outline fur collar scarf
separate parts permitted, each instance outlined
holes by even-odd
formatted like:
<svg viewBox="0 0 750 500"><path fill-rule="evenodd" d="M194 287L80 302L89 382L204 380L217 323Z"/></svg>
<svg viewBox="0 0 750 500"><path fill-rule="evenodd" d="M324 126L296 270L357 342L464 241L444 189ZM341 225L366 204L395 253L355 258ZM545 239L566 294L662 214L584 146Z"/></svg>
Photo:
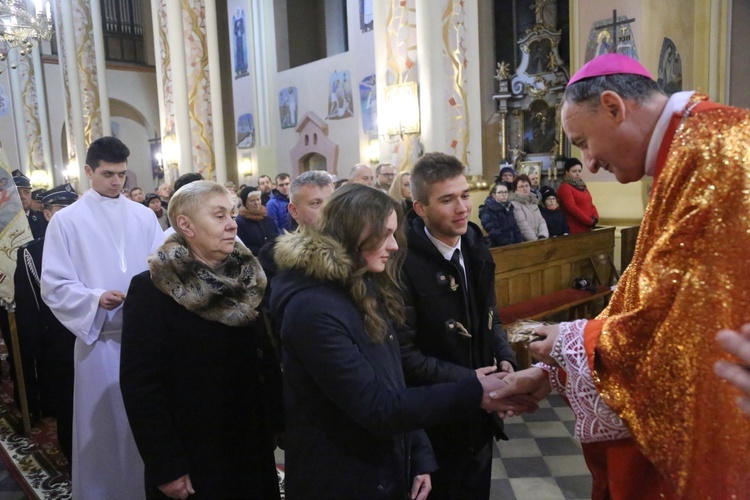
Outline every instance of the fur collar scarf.
<svg viewBox="0 0 750 500"><path fill-rule="evenodd" d="M275 261L279 270L296 270L311 278L345 284L352 274L354 269L354 264L344 248L339 242L330 237L308 228L301 229L278 237L275 244L274 255Z"/></svg>
<svg viewBox="0 0 750 500"><path fill-rule="evenodd" d="M177 234L173 234L165 242L148 260L152 281L159 290L171 297L181 306L205 319L219 322L228 326L245 326L254 321L259 313L255 310L260 304L267 282L265 273L252 253L243 246L236 243L233 251L219 267L213 268L192 257L184 239Z"/></svg>
<svg viewBox="0 0 750 500"><path fill-rule="evenodd" d="M525 205L535 205L538 203L538 199L534 193L530 193L526 195L516 192L512 192L509 197L509 201L515 201Z"/></svg>
<svg viewBox="0 0 750 500"><path fill-rule="evenodd" d="M575 179L565 174L562 179L562 183L568 184L577 189L581 191L586 191L586 185L583 179Z"/></svg>

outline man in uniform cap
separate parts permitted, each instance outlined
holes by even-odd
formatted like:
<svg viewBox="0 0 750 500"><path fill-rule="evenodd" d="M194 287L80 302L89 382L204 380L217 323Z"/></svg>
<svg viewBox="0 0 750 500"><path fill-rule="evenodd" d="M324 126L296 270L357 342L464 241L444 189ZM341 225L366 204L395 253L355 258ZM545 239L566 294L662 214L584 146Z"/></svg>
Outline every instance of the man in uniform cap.
<svg viewBox="0 0 750 500"><path fill-rule="evenodd" d="M633 260L624 272L607 309L598 318L544 327L545 341L530 343L531 352L555 367L547 367L549 380L542 371L541 383L550 383L569 399L577 417L576 433L582 440L585 458L594 478L593 498L742 498L750 492L750 423L735 403L740 391L717 377L711 369L715 361L732 359L714 340L719 328L739 329L750 311L750 216L750 112L709 102L705 95L685 91L666 96L644 67L627 56L609 53L584 65L568 83L560 113L566 135L583 153L584 165L591 171L608 170L622 183L635 182L647 175L655 177L651 198L642 222Z"/></svg>
<svg viewBox="0 0 750 500"><path fill-rule="evenodd" d="M39 212L43 212L43 202L42 200L46 191L46 190L42 188L38 188L31 192L31 200L30 209Z"/></svg>
<svg viewBox="0 0 750 500"><path fill-rule="evenodd" d="M24 175L21 171L17 169L12 172L13 179L21 200L23 209L27 217L32 234L34 239L44 236L45 231L47 226L47 222L41 212L36 211L31 209L31 183L29 178Z"/></svg>
<svg viewBox="0 0 750 500"><path fill-rule="evenodd" d="M57 435L61 450L67 459L71 461L74 369L73 359L75 336L60 323L41 298L40 279L42 268L42 257L45 238L41 237L22 246L17 253L17 268L14 276L16 311L16 316L27 397L31 414L35 416L50 415L57 417ZM43 215L48 222L55 213L73 203L77 200L77 194L70 184L64 184L47 191L43 199Z"/></svg>

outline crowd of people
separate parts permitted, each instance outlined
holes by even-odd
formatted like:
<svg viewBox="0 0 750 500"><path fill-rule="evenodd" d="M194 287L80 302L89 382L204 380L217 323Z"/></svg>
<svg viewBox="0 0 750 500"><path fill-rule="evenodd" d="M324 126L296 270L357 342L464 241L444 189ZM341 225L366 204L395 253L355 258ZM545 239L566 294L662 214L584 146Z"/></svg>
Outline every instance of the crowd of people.
<svg viewBox="0 0 750 500"><path fill-rule="evenodd" d="M503 166L484 204L479 209L480 221L487 235L488 244L492 247L496 247L530 241L586 232L595 228L599 220L598 212L593 203L592 197L581 177L582 171L582 162L575 158L569 158L564 165L564 175L557 191L548 186L540 186L539 174L534 173L517 175L512 166Z"/></svg>
<svg viewBox="0 0 750 500"><path fill-rule="evenodd" d="M287 498L390 498L489 499L494 439L505 439L503 417L533 411L552 388L568 398L577 417L576 430L594 480L593 498L739 497L750 489L750 475L743 460L750 448L750 326L747 321L750 270L742 255L749 232L745 215L722 203L748 182L747 112L716 105L690 92L667 98L643 67L625 56L611 54L593 60L571 79L562 106L562 123L571 141L583 151L583 161L569 160L558 192L539 186L539 179L504 168L479 214L486 233L469 220L473 209L464 165L452 155L427 152L411 169L398 172L392 164L355 165L344 180L320 171L260 177L256 186L222 185L189 173L147 195L138 187L123 193L129 149L113 136L91 142L84 170L92 188L80 198L69 184L54 188L41 197L41 213L31 209L31 182L17 171L14 180L35 239L20 249L16 277L19 330L28 391L36 415L49 412L58 418L58 441L71 462L74 498L280 498L273 450L284 447ZM541 363L520 371L498 315L494 286L494 261L487 244L503 245L591 230L599 219L581 175L584 164L592 172L605 167L624 183L655 175L653 202L644 218L635 255L605 311L596 319L544 326L530 349ZM704 148L721 156L723 180L718 179ZM714 123L728 139L718 147L704 124Z"/></svg>

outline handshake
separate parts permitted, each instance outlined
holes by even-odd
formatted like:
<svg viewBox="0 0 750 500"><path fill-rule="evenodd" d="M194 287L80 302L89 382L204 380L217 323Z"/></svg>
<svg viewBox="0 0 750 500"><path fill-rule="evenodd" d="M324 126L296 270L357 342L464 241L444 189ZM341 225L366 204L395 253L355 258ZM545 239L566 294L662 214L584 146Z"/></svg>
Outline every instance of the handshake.
<svg viewBox="0 0 750 500"><path fill-rule="evenodd" d="M522 413L535 411L538 407L538 403L550 393L551 389L548 376L545 371L540 368L534 367L514 373L496 372L496 367L492 366L476 369L477 376L483 388L483 395L480 407L490 413L497 413L500 418L517 415Z"/></svg>
<svg viewBox="0 0 750 500"><path fill-rule="evenodd" d="M541 368L533 367L513 373L506 361L500 365L505 371L497 372L495 366L480 368L475 371L483 389L481 408L493 413L497 413L500 418L511 416L526 412L534 412L538 407L538 402L545 398L551 390L548 374ZM534 329L539 339L530 343L529 348L535 358L549 365L556 365L556 361L551 356L552 347L559 333L559 325L545 325Z"/></svg>

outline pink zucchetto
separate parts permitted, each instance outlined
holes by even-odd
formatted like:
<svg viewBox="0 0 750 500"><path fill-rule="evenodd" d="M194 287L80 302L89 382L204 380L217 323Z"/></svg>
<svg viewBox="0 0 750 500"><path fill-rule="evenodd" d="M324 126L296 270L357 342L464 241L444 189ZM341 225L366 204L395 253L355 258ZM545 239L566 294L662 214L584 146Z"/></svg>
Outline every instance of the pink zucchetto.
<svg viewBox="0 0 750 500"><path fill-rule="evenodd" d="M643 76L653 80L653 78L646 68L634 59L625 55L616 53L609 53L597 57L582 66L573 76L569 81L567 86L584 79L594 77L617 74L631 74Z"/></svg>

